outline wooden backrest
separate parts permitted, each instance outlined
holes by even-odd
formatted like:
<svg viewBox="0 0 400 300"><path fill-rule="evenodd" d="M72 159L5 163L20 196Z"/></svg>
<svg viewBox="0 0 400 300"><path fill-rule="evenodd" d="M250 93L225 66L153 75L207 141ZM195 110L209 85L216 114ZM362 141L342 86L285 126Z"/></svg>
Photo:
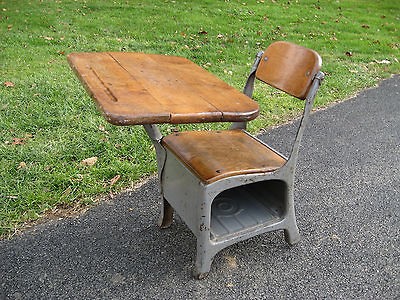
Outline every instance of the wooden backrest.
<svg viewBox="0 0 400 300"><path fill-rule="evenodd" d="M256 77L260 80L293 96L301 99L305 99L315 75L317 74L321 67L322 61L320 56L313 50L287 42L281 41L272 44L266 49L262 57L256 72Z"/></svg>

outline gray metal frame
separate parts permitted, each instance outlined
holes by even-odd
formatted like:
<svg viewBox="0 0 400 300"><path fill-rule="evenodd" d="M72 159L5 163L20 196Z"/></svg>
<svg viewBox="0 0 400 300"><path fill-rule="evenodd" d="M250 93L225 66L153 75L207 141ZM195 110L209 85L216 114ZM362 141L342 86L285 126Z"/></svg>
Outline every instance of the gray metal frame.
<svg viewBox="0 0 400 300"><path fill-rule="evenodd" d="M290 155L285 165L273 172L241 175L224 178L210 184L206 184L197 177L171 152L161 145L162 135L156 125L144 125L145 130L151 139L156 150L158 167L158 175L160 180L161 210L159 225L163 228L167 227L172 223L174 209L197 238L197 250L194 273L195 277L199 279L204 278L210 270L214 255L224 248L235 243L269 231L284 229L286 241L290 244L296 244L300 239L299 231L296 222L293 193L294 187L294 177L301 139L312 108L316 93L324 77L323 72L318 72L314 79L305 101L304 111ZM252 97L256 70L263 52L258 52L243 93ZM246 126L245 122L233 123L231 128L244 130ZM254 210L244 203L254 203ZM264 145L282 156L277 151L260 141ZM245 202L240 197L246 198Z"/></svg>

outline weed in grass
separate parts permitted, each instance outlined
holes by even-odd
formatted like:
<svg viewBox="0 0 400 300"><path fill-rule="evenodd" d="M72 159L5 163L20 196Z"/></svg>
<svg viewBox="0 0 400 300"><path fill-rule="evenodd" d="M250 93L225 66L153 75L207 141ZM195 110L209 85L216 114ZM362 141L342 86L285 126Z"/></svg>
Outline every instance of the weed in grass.
<svg viewBox="0 0 400 300"><path fill-rule="evenodd" d="M141 127L117 127L107 124L97 111L66 62L65 54L80 51L135 51L183 56L192 60L237 88L241 90L255 53L277 39L291 41L317 50L323 58L323 70L327 76L317 99L317 106L323 106L353 94L360 89L374 85L380 79L399 72L399 39L398 24L400 16L398 5L393 0L363 1L192 1L109 1L103 0L81 1L0 1L0 235L10 233L24 221L38 218L44 211L58 207L90 202L97 194L120 190L144 175L155 171L154 150ZM264 127L280 123L297 115L301 108L301 103L291 101L287 97L263 88L254 95L261 107L261 116L250 124L250 130L255 132ZM179 125L182 129L199 128L226 128L226 124ZM99 158L93 166L83 166L80 161L94 156ZM171 132L171 127L163 126L163 132ZM112 186L111 179L121 176Z"/></svg>

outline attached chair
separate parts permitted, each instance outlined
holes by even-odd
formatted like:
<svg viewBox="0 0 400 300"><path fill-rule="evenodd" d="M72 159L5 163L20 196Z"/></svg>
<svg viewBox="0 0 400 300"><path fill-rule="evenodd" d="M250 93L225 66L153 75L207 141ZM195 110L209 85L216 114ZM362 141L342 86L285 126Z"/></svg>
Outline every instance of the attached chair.
<svg viewBox="0 0 400 300"><path fill-rule="evenodd" d="M197 237L197 251L194 274L195 278L202 279L210 270L214 255L224 248L235 243L266 232L283 229L287 243L296 244L300 238L295 216L293 194L294 176L300 143L316 94L324 75L321 71L321 58L315 51L286 42L274 42L263 52L258 53L245 87L244 92L247 96L252 97L255 78L306 102L304 111L290 156L287 158L258 139L245 131L246 123L234 123L230 130L212 131L191 131L174 133L161 139L161 149L158 145L159 156L163 158L162 167L159 171L163 201L161 208L160 227L167 227L171 224L174 209Z"/></svg>

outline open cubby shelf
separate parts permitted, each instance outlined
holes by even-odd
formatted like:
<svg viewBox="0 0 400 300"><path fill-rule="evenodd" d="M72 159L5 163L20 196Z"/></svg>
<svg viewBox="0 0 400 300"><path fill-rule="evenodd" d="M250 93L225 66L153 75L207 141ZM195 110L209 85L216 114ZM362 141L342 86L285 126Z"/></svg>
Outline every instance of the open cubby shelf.
<svg viewBox="0 0 400 300"><path fill-rule="evenodd" d="M235 234L260 226L264 226L269 223L273 224L281 220L285 209L284 205L286 196L285 191L285 182L278 180L272 180L263 182L249 184L227 190L219 194L214 200L212 204L211 221L211 239L215 241L223 240L230 237Z"/></svg>

